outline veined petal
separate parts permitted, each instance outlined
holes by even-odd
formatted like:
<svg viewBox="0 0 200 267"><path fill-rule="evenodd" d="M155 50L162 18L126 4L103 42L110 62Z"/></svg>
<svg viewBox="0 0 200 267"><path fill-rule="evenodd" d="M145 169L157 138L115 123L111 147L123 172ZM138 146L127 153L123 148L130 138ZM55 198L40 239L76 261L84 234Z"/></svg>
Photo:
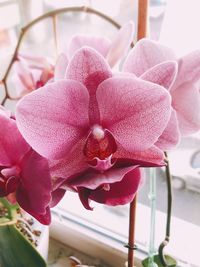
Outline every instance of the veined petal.
<svg viewBox="0 0 200 267"><path fill-rule="evenodd" d="M167 89L171 88L171 87L173 84L176 77L177 72L178 68L176 61L165 61L165 62L158 64L148 70L140 76L141 79L154 83L155 83L164 87Z"/></svg>
<svg viewBox="0 0 200 267"><path fill-rule="evenodd" d="M106 58L110 66L112 67L116 64L118 60L124 56L127 52L128 48L130 48L130 45L133 40L134 29L134 25L133 22L129 22L129 23L124 24L116 35L111 45L107 55Z"/></svg>
<svg viewBox="0 0 200 267"><path fill-rule="evenodd" d="M123 69L125 72L129 72L133 73L138 76L140 76L146 71L156 65L164 61L169 60L176 60L176 58L172 50L154 41L147 39L141 39L141 40L137 42L135 46L131 51L126 60L124 64Z"/></svg>
<svg viewBox="0 0 200 267"><path fill-rule="evenodd" d="M105 58L109 50L111 44L110 40L104 37L100 37L96 36L97 37L86 35L76 35L74 36L73 36L69 44L68 53L70 57L70 58L74 55L76 51L85 46L91 47L92 48L99 52Z"/></svg>
<svg viewBox="0 0 200 267"><path fill-rule="evenodd" d="M95 190L90 192L89 198L94 201L111 206L122 205L129 203L133 200L136 193L141 183L141 174L139 168L136 168L125 175L121 181L114 183L110 184L110 188L108 191L104 190Z"/></svg>
<svg viewBox="0 0 200 267"><path fill-rule="evenodd" d="M173 87L172 90L174 90L182 84L188 82L195 83L196 81L200 80L200 50L196 50L196 51L190 53L183 57L178 60L178 73L177 78Z"/></svg>
<svg viewBox="0 0 200 267"><path fill-rule="evenodd" d="M177 117L180 131L182 136L183 135L188 135L197 132L200 128L200 93L199 88L195 87L193 83L188 82L181 85L177 88L171 92L172 96L172 105L176 112Z"/></svg>
<svg viewBox="0 0 200 267"><path fill-rule="evenodd" d="M164 131L155 144L157 146L164 151L166 151L176 147L178 144L180 140L180 133L178 125L178 123L176 115L176 111L172 109L171 116L166 127Z"/></svg>
<svg viewBox="0 0 200 267"><path fill-rule="evenodd" d="M85 187L93 190L104 184L111 184L122 180L125 174L136 168L138 166L130 166L128 167L122 167L117 168L113 167L113 168L101 173L92 169L80 175L67 180L67 185L70 187Z"/></svg>
<svg viewBox="0 0 200 267"><path fill-rule="evenodd" d="M18 129L17 128L15 120L0 114L0 165L3 166L9 166L14 165L27 153L30 148L30 147L23 138Z"/></svg>
<svg viewBox="0 0 200 267"><path fill-rule="evenodd" d="M56 81L58 82L48 84L34 92L24 97L17 105L16 117L18 126L22 134L29 144L40 154L45 157L52 159L57 159L65 157L76 143L83 137L88 129L89 124L88 115L89 96L86 88L78 82L69 80Z"/></svg>
<svg viewBox="0 0 200 267"><path fill-rule="evenodd" d="M85 85L88 90L90 96L89 107L89 116L90 124L94 124L99 122L99 112L97 103L96 98L96 90L99 84L103 81L112 76L112 74L109 65L101 55L93 49L85 47L77 51L77 52L71 60L67 67L66 78L78 81Z"/></svg>
<svg viewBox="0 0 200 267"><path fill-rule="evenodd" d="M72 176L79 174L88 169L88 165L86 161L87 160L83 153L86 137L84 137L78 142L77 143L69 153L66 153L66 157L61 160L58 160L50 161L50 166L51 176L55 177L59 177L65 179L67 179Z"/></svg>
<svg viewBox="0 0 200 267"><path fill-rule="evenodd" d="M100 114L101 123L102 127L110 130L117 142L121 144L127 151L134 152L143 151L151 147L162 133L166 126L170 116L171 111L170 110L171 103L169 94L166 89L158 85L135 78L110 78L102 83L98 88L97 93L97 98Z"/></svg>
<svg viewBox="0 0 200 267"><path fill-rule="evenodd" d="M20 206L25 210L30 213L45 214L51 199L51 193L52 189L51 184L51 180L48 163L46 159L42 157L34 151L32 149L23 159L21 163L21 175L20 184L17 190L16 195L17 200Z"/></svg>
<svg viewBox="0 0 200 267"><path fill-rule="evenodd" d="M165 157L164 152L154 145L148 149L144 151L138 152L133 152L131 153L118 144L118 148L117 152L113 155L113 158L115 161L116 159L118 164L123 164L123 161L126 165L128 163L131 165L137 165L141 167L153 167L164 166L165 164Z"/></svg>
<svg viewBox="0 0 200 267"><path fill-rule="evenodd" d="M65 76L66 71L68 63L69 62L67 56L63 53L61 53L58 57L55 67L54 76L54 80L56 81L64 78Z"/></svg>
<svg viewBox="0 0 200 267"><path fill-rule="evenodd" d="M93 49L88 47L84 47L76 52L76 53L71 60L67 68L66 77L64 78L75 80L80 82L86 86L88 90L90 95L95 94L97 88L100 83L108 78L112 76L112 74L109 65L101 55Z"/></svg>

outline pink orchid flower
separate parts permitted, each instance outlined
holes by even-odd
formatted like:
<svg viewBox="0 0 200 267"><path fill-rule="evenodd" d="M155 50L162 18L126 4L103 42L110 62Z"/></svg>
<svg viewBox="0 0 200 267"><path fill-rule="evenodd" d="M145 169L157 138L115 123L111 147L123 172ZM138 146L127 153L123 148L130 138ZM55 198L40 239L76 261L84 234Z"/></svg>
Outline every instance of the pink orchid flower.
<svg viewBox="0 0 200 267"><path fill-rule="evenodd" d="M196 83L200 78L200 50L195 51L187 55L177 59L172 50L154 41L146 39L141 39L136 45L127 58L122 69L126 72L134 73L134 74L143 79L160 84L159 78L160 74L160 70L159 69L163 62L170 60L176 61L178 66L178 73L173 82L165 86L170 92L172 99L172 110L171 117L167 126L167 127L158 141L156 145L163 149L167 150L177 144L179 139L180 134L183 136L197 132L200 128L200 90ZM167 76L169 67L166 71ZM168 144L166 144L166 140L168 140Z"/></svg>
<svg viewBox="0 0 200 267"><path fill-rule="evenodd" d="M85 46L91 47L100 53L107 61L112 68L120 59L121 59L125 56L133 40L134 30L134 26L132 22L123 25L114 38L112 42L108 39L104 37L97 37L86 35L77 35L73 36L70 42L66 53L61 53L57 60L55 68L55 80L63 79L64 78L67 67L69 61L73 56L76 52L76 51Z"/></svg>
<svg viewBox="0 0 200 267"><path fill-rule="evenodd" d="M18 102L16 114L17 124L24 138L37 152L51 161L52 176L60 178L55 182L55 187L70 188L78 192L82 202L86 208L90 209L89 200L93 200L110 205L115 205L128 203L133 199L141 180L140 172L137 166L159 166L164 165L164 153L154 145L158 138L165 128L170 116L170 96L166 89L158 85L133 77L113 77L109 65L99 53L89 48L81 48L74 56L68 64L65 79L56 82L50 83L26 96Z"/></svg>
<svg viewBox="0 0 200 267"><path fill-rule="evenodd" d="M0 197L7 197L13 204L17 201L22 208L33 216L43 224L50 224L50 213L49 204L52 198L51 193L52 189L48 161L32 150L23 138L17 128L15 120L9 117L7 112L1 112L0 115Z"/></svg>
<svg viewBox="0 0 200 267"><path fill-rule="evenodd" d="M25 54L20 54L18 55L18 59L15 63L14 66L15 74L13 78L13 82L15 86L17 93L17 97L21 97L26 94L43 86L52 79L53 79L54 75L54 66L46 58L42 57L32 56Z"/></svg>

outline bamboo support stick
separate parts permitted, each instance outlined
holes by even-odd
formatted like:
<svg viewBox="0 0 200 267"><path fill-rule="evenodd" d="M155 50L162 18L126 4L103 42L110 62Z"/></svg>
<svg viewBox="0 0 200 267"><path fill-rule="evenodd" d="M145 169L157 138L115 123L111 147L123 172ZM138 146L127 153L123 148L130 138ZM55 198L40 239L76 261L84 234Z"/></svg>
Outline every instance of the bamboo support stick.
<svg viewBox="0 0 200 267"><path fill-rule="evenodd" d="M135 196L134 200L130 203L129 222L129 242L127 248L128 246L128 267L134 267L134 259L135 239L135 228L136 216L136 212L137 196ZM148 0L139 0L138 3L138 29L137 40L139 40L142 38L146 37L148 24Z"/></svg>

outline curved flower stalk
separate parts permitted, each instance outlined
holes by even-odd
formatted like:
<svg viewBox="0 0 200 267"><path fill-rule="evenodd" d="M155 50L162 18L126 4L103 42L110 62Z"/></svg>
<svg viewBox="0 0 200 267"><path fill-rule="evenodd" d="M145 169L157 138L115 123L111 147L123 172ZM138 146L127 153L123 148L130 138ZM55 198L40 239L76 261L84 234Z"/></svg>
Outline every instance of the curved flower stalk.
<svg viewBox="0 0 200 267"><path fill-rule="evenodd" d="M56 82L50 83L26 96L18 104L16 114L17 125L26 141L40 154L50 160L52 176L60 178L54 181L54 188L71 189L79 193L80 199L86 208L91 209L88 200L92 200L110 205L124 204L132 201L141 181L141 175L138 166L159 166L164 165L164 153L158 148L154 144L165 128L170 116L170 96L166 89L158 85L137 78L133 75L128 77L114 77L108 64L102 56L94 50L89 48L83 48L76 52L67 67L65 79Z"/></svg>
<svg viewBox="0 0 200 267"><path fill-rule="evenodd" d="M197 132L200 128L200 91L197 85L198 80L200 80L200 50L195 51L187 55L180 58L176 58L172 50L156 42L147 39L143 39L138 42L125 61L123 69L126 72L133 73L143 79L160 84L159 79L159 67L165 62L169 60L173 60L177 62L178 66L178 72L173 82L169 86L162 85L169 90L172 98L172 109L171 118L163 134L159 139L157 145L164 150L168 150L178 143L179 135L185 136ZM163 145L163 139L171 139L171 145L167 146ZM168 73L168 69L166 69L166 74Z"/></svg>
<svg viewBox="0 0 200 267"><path fill-rule="evenodd" d="M133 40L134 30L134 26L132 21L128 23L123 25L116 35L112 41L104 37L97 37L86 35L75 35L71 40L65 53L61 53L57 60L55 68L55 80L63 79L65 76L67 66L69 61L78 50L83 47L86 46L93 48L103 56L111 67L114 67L117 62L125 56Z"/></svg>
<svg viewBox="0 0 200 267"><path fill-rule="evenodd" d="M48 162L30 147L23 138L17 128L15 120L9 117L7 112L2 112L0 115L0 197L6 197L12 203L18 202L23 209L33 216L43 224L50 224L50 213L49 204L52 198L51 194L52 188Z"/></svg>
<svg viewBox="0 0 200 267"><path fill-rule="evenodd" d="M13 77L13 82L15 85L16 90L18 98L19 97L21 97L43 86L48 82L52 80L54 76L54 67L52 63L50 63L48 59L44 57L31 56L27 54L19 54L18 56L18 60L15 62L14 67L15 74Z"/></svg>

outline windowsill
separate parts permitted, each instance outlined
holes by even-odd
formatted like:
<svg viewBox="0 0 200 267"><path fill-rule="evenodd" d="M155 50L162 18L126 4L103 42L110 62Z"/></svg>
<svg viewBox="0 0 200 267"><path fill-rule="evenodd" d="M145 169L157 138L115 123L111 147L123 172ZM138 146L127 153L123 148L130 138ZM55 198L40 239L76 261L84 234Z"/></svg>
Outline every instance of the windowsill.
<svg viewBox="0 0 200 267"><path fill-rule="evenodd" d="M122 245L127 244L128 218L116 215L105 209L97 208L97 216L89 216L87 211L73 203L73 213L69 210L63 201L62 204L59 208L55 208L53 212L53 222L51 228L51 236L65 244L75 248L86 254L102 259L106 259L107 262L116 267L123 266L127 256L127 249ZM197 245L200 238L200 227L176 218L172 218L172 235L170 243L165 252L175 257L179 262L179 267L189 263L195 266L199 266L198 246ZM146 257L147 246L147 242L149 234L149 219L150 209L142 204L138 203L137 210L136 235L136 242L138 246L138 250L136 252L137 264ZM162 240L163 242L165 231L165 223L166 217L164 213L157 211L156 218L156 248ZM100 223L98 218L104 218Z"/></svg>

